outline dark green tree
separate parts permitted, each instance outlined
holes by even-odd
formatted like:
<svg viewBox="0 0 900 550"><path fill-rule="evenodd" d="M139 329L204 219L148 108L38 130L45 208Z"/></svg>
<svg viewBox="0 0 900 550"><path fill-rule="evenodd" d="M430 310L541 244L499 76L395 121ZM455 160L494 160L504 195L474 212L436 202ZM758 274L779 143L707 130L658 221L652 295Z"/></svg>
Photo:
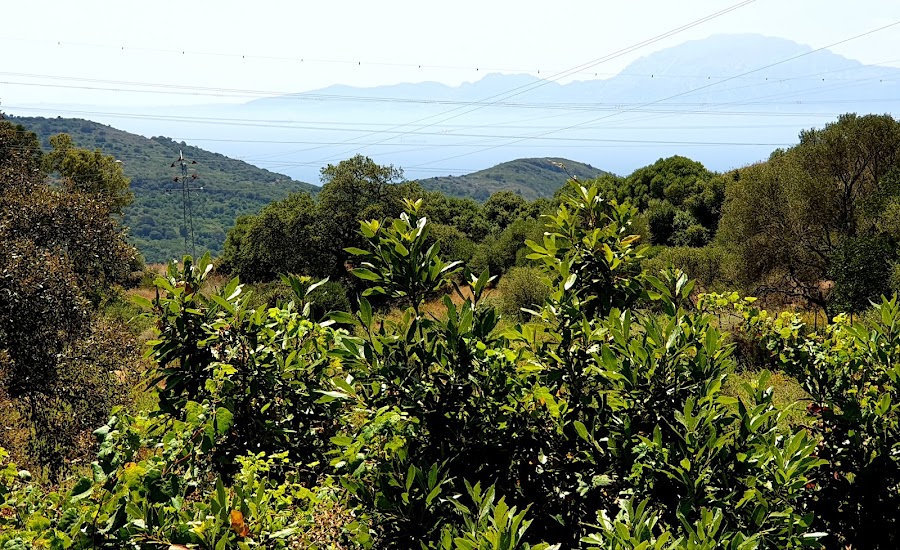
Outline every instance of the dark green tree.
<svg viewBox="0 0 900 550"><path fill-rule="evenodd" d="M651 244L666 245L670 244L673 235L675 231L675 220L676 216L679 212L669 201L654 199L649 204L647 211L647 215Z"/></svg>
<svg viewBox="0 0 900 550"><path fill-rule="evenodd" d="M321 170L322 189L318 196L317 213L318 218L317 231L320 239L328 244L328 250L333 253L315 261L323 263L329 262L322 274L334 277L345 277L347 273L345 265L349 258L344 248L361 245L363 241L358 232L358 220L396 218L402 211L402 199L419 197L424 193L418 184L405 181L402 170L391 165L383 167L362 154L334 165L330 164Z"/></svg>
<svg viewBox="0 0 900 550"><path fill-rule="evenodd" d="M725 247L732 252L735 263L733 271L740 278L738 282L757 295L779 295L788 299L801 299L822 308L827 308L827 294L821 284L827 274L831 255L836 245L839 214L828 181L809 176L793 153L787 153L771 160L742 169L740 179L729 185L717 236Z"/></svg>
<svg viewBox="0 0 900 550"><path fill-rule="evenodd" d="M496 230L501 231L518 219L529 215L528 202L522 197L510 191L500 191L490 196L484 205L484 213L487 220Z"/></svg>
<svg viewBox="0 0 900 550"><path fill-rule="evenodd" d="M673 232L670 239L670 244L677 246L699 247L705 245L709 240L709 231L702 225L698 221L691 213L685 210L677 211L672 223Z"/></svg>
<svg viewBox="0 0 900 550"><path fill-rule="evenodd" d="M0 390L14 401L32 427L32 458L54 478L66 467L65 459L70 457L78 439L84 437L83 428L109 412L108 391L119 384L112 370L99 368L91 358L101 349L116 354L115 343L129 339L125 333L107 346L102 343L85 344L99 330L98 306L114 285L125 284L136 265L137 252L125 242L124 230L110 214L109 204L72 186L55 187L41 180L41 157L34 134L22 135L21 129L0 120L0 137L18 136L14 139L0 139L0 301Z"/></svg>
<svg viewBox="0 0 900 550"><path fill-rule="evenodd" d="M714 174L700 163L679 155L659 160L651 165L638 169L626 178L609 175L605 175L590 182L600 187L605 198L634 205L642 212L647 214L651 225L656 227L655 233L651 228L651 239L653 243L667 245L693 243L689 246L701 246L716 232L721 211L727 177ZM689 215L693 221L682 228L674 228L675 215L682 212L679 218L683 222ZM676 231L685 231L690 225L699 225L678 238L676 244L673 240Z"/></svg>
<svg viewBox="0 0 900 550"><path fill-rule="evenodd" d="M4 120L2 112L0 112L0 193L14 187L19 187L23 188L41 182L44 176L42 162L43 157L38 138L35 134L26 130L23 126L14 124Z"/></svg>
<svg viewBox="0 0 900 550"><path fill-rule="evenodd" d="M469 198L450 197L438 191L425 192L421 214L432 222L454 227L474 241L480 241L486 237L492 228L490 223L485 217L481 203Z"/></svg>
<svg viewBox="0 0 900 550"><path fill-rule="evenodd" d="M877 291L861 289L880 287L880 283L864 282L861 288L847 278L856 266L867 263L864 254L875 253L867 262L880 266L883 254L871 239L882 233L892 235L892 225L889 220L897 192L896 170L900 164L900 124L889 116L847 114L822 128L802 132L797 147L774 152L768 161L741 170L727 181L726 201L719 229L721 240L734 254L737 261L734 272L742 275L744 284L755 294L773 293L792 299L798 298L823 308L857 308ZM829 276L841 274L845 295L829 301ZM839 255L841 266L831 266Z"/></svg>
<svg viewBox="0 0 900 550"><path fill-rule="evenodd" d="M315 203L307 193L296 193L281 201L271 203L256 216L240 217L227 238L220 266L226 271L240 276L242 280L253 282L274 280L279 274L293 273L325 275L322 268L330 265L329 261L323 261L322 253L329 257L334 253L326 249L317 230L318 220Z"/></svg>
<svg viewBox="0 0 900 550"><path fill-rule="evenodd" d="M679 155L663 159L660 159L653 164L639 169L624 179L608 176L600 178L604 194L609 198L614 198L620 202L629 202L642 211L647 209L651 199L667 200L675 206L680 207L691 197L703 193L706 187L705 182L715 175L698 162Z"/></svg>
<svg viewBox="0 0 900 550"><path fill-rule="evenodd" d="M76 147L68 134L59 134L50 138L52 149L45 157L45 171L52 173L57 173L65 186L95 198L112 212L118 214L122 214L122 209L133 201L134 196L130 189L130 181L124 174L121 163L111 156L103 154L99 149L92 151Z"/></svg>
<svg viewBox="0 0 900 550"><path fill-rule="evenodd" d="M890 281L891 265L896 259L896 248L886 237L882 236L846 238L832 255L828 274L830 279L834 281L834 287L829 297L833 310L854 313L859 313L868 309L872 303L880 303L882 297L890 294Z"/></svg>
<svg viewBox="0 0 900 550"><path fill-rule="evenodd" d="M832 188L830 198L835 204L836 212L835 229L848 236L857 236L860 225L866 222L860 219L860 208L868 196L879 193L883 186L883 179L900 164L900 123L889 115L870 115L860 116L852 113L843 115L835 122L827 124L823 129L812 129L801 132L800 142L795 151L803 168L813 177L828 181Z"/></svg>
<svg viewBox="0 0 900 550"><path fill-rule="evenodd" d="M476 248L472 257L471 264L473 271L478 272L488 269L491 273L504 274L511 268L515 266L524 266L532 263L527 257L531 250L523 244L528 240L541 240L544 229L544 221L534 218L520 218L512 223L498 234L493 234L485 238Z"/></svg>

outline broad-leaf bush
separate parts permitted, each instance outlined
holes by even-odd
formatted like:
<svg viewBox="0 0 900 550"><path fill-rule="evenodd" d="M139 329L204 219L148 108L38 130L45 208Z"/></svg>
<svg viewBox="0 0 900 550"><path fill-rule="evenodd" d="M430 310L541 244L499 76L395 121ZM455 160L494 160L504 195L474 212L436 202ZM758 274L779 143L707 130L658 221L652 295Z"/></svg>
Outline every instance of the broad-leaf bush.
<svg viewBox="0 0 900 550"><path fill-rule="evenodd" d="M295 277L285 278L298 295L282 308L248 309L238 279L231 280L220 292L207 296L200 292L211 266L207 256L195 265L187 258L181 271L172 266L167 277L157 282L164 291L152 304L159 318L161 339L151 342L151 352L158 364L155 381L163 385L158 390L161 411L183 420L190 412L189 403L208 403L228 417L230 426L226 440L209 449L222 472L233 471L235 458L247 450L267 453L288 452L291 459L309 466L311 472L320 471L329 438L337 427L336 404L319 401L318 391L324 382L340 373L340 367L326 353L344 336L309 319L314 303L308 299L327 281L312 284Z"/></svg>
<svg viewBox="0 0 900 550"><path fill-rule="evenodd" d="M768 354L771 364L794 376L809 396L807 410L812 419L811 430L819 439L817 453L826 463L810 481L809 508L816 513L822 528L834 534L833 548L842 544L860 548L893 547L900 541L900 528L894 511L900 503L900 370L900 307L896 296L874 305L873 315L852 323L846 315L839 315L821 332L812 332L798 315L786 312L778 316L772 316L733 296L713 297L720 307L734 308L743 318L742 330Z"/></svg>
<svg viewBox="0 0 900 550"><path fill-rule="evenodd" d="M361 221L358 247L349 247L353 274L363 286L351 312L315 313L317 292L327 283L286 275L294 297L255 308L237 279L210 289L210 258L186 259L158 280L158 297L143 304L153 312L159 333L148 352L157 364L149 383L159 395L159 410L131 413L120 408L96 433L100 447L92 467L56 490L42 489L0 455L0 546L7 548L270 548L529 549L572 548L627 549L799 548L822 546L887 547L893 539L897 484L896 355L900 345L900 306L886 300L868 325L839 318L820 335L809 331L795 315L770 316L735 295L695 296L695 284L680 270L642 273L643 247L630 231L634 208L606 200L597 188L574 184L561 195L559 210L547 217L543 238L527 243L550 293L527 324L506 324L484 298L494 278L443 258L420 201L405 201L406 212L394 219ZM736 378L735 346L723 330L722 310L738 313L742 332L765 351L768 367L793 374L812 398L810 430L794 425L775 402L768 370ZM387 295L406 309L385 317L369 300ZM722 390L741 385L740 399Z"/></svg>

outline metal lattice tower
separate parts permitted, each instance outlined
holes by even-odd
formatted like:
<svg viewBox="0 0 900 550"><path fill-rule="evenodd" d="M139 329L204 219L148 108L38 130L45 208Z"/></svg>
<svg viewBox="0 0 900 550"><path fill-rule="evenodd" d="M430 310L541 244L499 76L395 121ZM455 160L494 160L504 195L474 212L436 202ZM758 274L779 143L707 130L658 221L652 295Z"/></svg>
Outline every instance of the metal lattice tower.
<svg viewBox="0 0 900 550"><path fill-rule="evenodd" d="M171 167L180 167L180 176L173 177L173 181L181 183L183 210L183 223L182 228L185 244L185 256L188 252L188 236L190 236L190 252L192 257L196 257L195 241L193 221L193 217L191 197L191 191L201 191L204 187L192 187L191 182L199 179L199 175L195 172L189 173L188 165L198 164L196 160L189 161L183 156L183 151L179 150L179 157L171 165Z"/></svg>

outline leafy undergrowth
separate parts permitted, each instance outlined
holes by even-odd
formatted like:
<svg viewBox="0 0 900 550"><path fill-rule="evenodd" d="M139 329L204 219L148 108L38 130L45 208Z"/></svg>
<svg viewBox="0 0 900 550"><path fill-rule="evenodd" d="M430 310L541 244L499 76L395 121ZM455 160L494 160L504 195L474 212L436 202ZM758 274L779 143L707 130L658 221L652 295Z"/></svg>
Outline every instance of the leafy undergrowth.
<svg viewBox="0 0 900 550"><path fill-rule="evenodd" d="M692 295L694 285L682 272L641 273L642 248L628 230L633 209L600 199L597 189L572 186L540 242L527 242L550 286L549 295L531 322L505 324L486 298L493 277L441 259L438 245L426 245L429 226L415 201L398 220L362 222L366 247L347 249L358 260L353 274L368 285L351 312L333 311L324 322L313 316L318 283L287 275L294 299L275 307L254 307L237 279L204 293L212 266L208 258L172 266L156 281L160 296L135 301L152 314L160 335L149 343L155 365L145 382L157 392L158 406L135 414L120 408L95 434L100 446L89 473L74 475L66 489L46 490L2 456L0 475L0 548L386 548L510 550L563 548L632 549L895 547L898 497L900 306L887 299L865 323L839 318L822 332L811 331L796 314L769 315L738 295ZM737 371L736 343L752 348L771 370ZM398 315L378 316L369 299L378 296L411 304ZM720 329L717 319L726 313L736 319L731 338ZM444 294L438 305L427 298Z"/></svg>
<svg viewBox="0 0 900 550"><path fill-rule="evenodd" d="M810 397L795 378L783 372L772 372L768 382L773 391L773 402L777 408L783 411L782 419L787 427L796 427L809 426L816 418L809 414L809 406L812 402ZM727 395L746 401L749 397L743 386L759 378L760 371L741 371L731 376L722 391Z"/></svg>

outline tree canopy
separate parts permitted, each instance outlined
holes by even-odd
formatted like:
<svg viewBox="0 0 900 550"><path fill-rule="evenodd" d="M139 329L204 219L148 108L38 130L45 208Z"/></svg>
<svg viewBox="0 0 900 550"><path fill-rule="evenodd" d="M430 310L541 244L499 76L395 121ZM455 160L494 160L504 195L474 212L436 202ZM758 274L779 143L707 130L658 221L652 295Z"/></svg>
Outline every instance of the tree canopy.
<svg viewBox="0 0 900 550"><path fill-rule="evenodd" d="M605 197L622 203L629 202L647 215L652 244L668 245L701 246L709 242L717 227L724 195L725 178L708 170L700 163L682 156L660 159L653 164L636 170L626 178L606 174L594 181L602 188Z"/></svg>
<svg viewBox="0 0 900 550"><path fill-rule="evenodd" d="M857 270L868 262L873 268L892 261L896 254L896 239L891 233L890 215L899 195L897 172L900 164L900 123L889 116L848 114L820 129L801 132L798 146L774 152L769 160L740 170L727 182L725 206L718 234L721 242L735 252L739 263L737 271L745 285L755 285L758 292L772 292L806 301L828 310L831 296L838 299L839 309L857 310L887 291L883 278L870 280L868 289L846 288L856 277L843 269ZM838 285L832 296L830 279ZM874 238L883 244L872 246Z"/></svg>
<svg viewBox="0 0 900 550"><path fill-rule="evenodd" d="M292 273L343 280L347 284L356 284L347 273L353 259L344 249L362 246L361 236L354 227L354 220L371 218L386 221L395 219L402 213L403 198L423 198L420 214L433 223L432 240L440 236L441 246L479 270L489 267L501 273L513 266L527 263L524 241L540 235L540 217L552 204L543 198L530 202L512 192L502 191L493 195L482 205L471 199L450 197L437 192L426 192L415 182L406 181L398 168L379 165L369 158L358 155L322 170L322 189L315 199L305 194L297 194L269 205L257 215L241 217L228 235L219 267L250 281L272 281L280 274Z"/></svg>
<svg viewBox="0 0 900 550"><path fill-rule="evenodd" d="M35 436L30 443L47 445L37 456L54 472L63 467L66 445L57 445L61 438L83 437L82 429L108 413L111 404L106 398L106 390L116 385L110 370L97 370L88 359L117 342L84 345L103 325L96 315L99 303L113 286L126 283L140 263L136 250L125 242L125 231L111 214L127 189L127 179L120 179L110 188L103 171L82 170L80 162L60 167L64 175L73 178L60 186L46 179L44 170L53 166L42 155L35 135L0 119L0 312L0 392L15 401L33 426ZM68 147L66 157L76 159L94 158L92 153ZM98 157L98 166L116 169L110 158ZM69 410L68 427L60 427L58 417ZM56 143L68 143L63 135Z"/></svg>
<svg viewBox="0 0 900 550"><path fill-rule="evenodd" d="M129 189L130 181L124 174L120 161L98 150L90 151L75 147L70 136L66 134L60 134L50 138L52 150L44 156L45 171L58 174L64 185L94 198L103 204L113 213L121 214L123 208L133 201L133 194Z"/></svg>

